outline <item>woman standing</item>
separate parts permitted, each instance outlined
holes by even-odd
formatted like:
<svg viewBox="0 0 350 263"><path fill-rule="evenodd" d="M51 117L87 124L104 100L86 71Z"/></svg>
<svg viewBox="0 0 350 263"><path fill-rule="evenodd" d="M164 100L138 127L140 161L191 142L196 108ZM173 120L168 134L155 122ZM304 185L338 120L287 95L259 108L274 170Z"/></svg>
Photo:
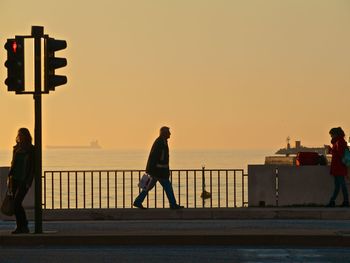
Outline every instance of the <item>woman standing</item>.
<svg viewBox="0 0 350 263"><path fill-rule="evenodd" d="M34 176L34 159L35 153L31 135L27 128L21 128L18 130L18 134L16 138L16 144L13 148L13 156L10 169L9 176L10 186L14 195L15 214L17 227L11 234L29 233L28 223L25 211L22 205L22 203L32 183Z"/></svg>
<svg viewBox="0 0 350 263"><path fill-rule="evenodd" d="M349 207L349 201L348 192L345 180L345 177L347 177L347 167L342 162L342 158L344 154L347 144L344 138L345 134L341 127L332 128L329 133L332 139L331 138L332 147L329 147L329 151L332 155L331 165L330 169L330 173L334 179L334 191L329 203L327 206L330 207L335 207L335 201L338 195L340 188L342 189L343 196L343 200L342 207Z"/></svg>

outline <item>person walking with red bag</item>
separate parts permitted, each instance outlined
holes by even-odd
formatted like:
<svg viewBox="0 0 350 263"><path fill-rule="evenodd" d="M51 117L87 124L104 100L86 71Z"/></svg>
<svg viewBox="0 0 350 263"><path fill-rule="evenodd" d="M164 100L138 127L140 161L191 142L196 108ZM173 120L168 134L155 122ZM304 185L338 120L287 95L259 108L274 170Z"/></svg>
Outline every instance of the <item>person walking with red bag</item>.
<svg viewBox="0 0 350 263"><path fill-rule="evenodd" d="M332 147L328 146L329 153L331 153L332 157L330 169L330 173L334 179L334 190L327 207L335 207L335 201L338 195L341 187L343 195L343 200L342 207L349 207L349 199L348 192L346 184L345 179L348 175L348 171L346 165L342 162L342 158L344 155L345 150L348 146L344 138L345 134L341 127L333 128L329 131L331 138Z"/></svg>

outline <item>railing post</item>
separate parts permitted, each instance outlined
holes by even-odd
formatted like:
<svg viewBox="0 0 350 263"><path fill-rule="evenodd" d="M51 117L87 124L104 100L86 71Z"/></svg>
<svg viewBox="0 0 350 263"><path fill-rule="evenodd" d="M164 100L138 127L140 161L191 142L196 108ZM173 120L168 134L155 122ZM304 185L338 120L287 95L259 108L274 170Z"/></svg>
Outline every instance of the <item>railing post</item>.
<svg viewBox="0 0 350 263"><path fill-rule="evenodd" d="M204 209L205 205L205 198L203 198L203 195L205 191L205 166L202 166L202 206Z"/></svg>
<svg viewBox="0 0 350 263"><path fill-rule="evenodd" d="M279 191L279 171L277 167L275 170L275 185L276 193L275 191L276 195L276 206L278 207Z"/></svg>

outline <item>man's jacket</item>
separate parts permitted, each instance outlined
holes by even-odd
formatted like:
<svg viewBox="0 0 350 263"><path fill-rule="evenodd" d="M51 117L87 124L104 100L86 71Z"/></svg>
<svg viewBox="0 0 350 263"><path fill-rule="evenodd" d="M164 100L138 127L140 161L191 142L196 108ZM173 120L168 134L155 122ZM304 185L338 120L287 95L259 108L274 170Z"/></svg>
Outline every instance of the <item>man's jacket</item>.
<svg viewBox="0 0 350 263"><path fill-rule="evenodd" d="M167 140L160 136L154 142L150 152L147 164L146 171L149 174L153 177L158 178L169 178L170 174L169 167L169 148L167 142Z"/></svg>

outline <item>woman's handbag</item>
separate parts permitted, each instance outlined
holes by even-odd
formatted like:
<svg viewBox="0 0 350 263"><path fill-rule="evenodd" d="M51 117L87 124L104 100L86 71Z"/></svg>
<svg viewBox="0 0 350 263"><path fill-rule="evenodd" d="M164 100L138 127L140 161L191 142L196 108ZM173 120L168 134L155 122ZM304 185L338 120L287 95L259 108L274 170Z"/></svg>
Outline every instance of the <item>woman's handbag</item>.
<svg viewBox="0 0 350 263"><path fill-rule="evenodd" d="M348 147L346 148L345 149L344 154L342 158L342 160L343 164L347 166L348 167L350 167L350 151Z"/></svg>
<svg viewBox="0 0 350 263"><path fill-rule="evenodd" d="M1 212L5 215L10 216L14 215L14 198L12 192L11 193L8 189L6 193L6 194L1 206Z"/></svg>

